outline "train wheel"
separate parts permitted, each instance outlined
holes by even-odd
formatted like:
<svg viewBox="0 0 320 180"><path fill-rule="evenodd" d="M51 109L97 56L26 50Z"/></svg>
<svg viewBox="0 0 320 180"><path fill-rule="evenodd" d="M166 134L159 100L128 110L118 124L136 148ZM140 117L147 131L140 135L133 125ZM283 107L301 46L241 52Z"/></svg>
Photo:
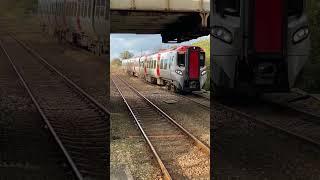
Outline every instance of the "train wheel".
<svg viewBox="0 0 320 180"><path fill-rule="evenodd" d="M174 85L173 84L173 88L172 88L174 93L180 93L180 90Z"/></svg>

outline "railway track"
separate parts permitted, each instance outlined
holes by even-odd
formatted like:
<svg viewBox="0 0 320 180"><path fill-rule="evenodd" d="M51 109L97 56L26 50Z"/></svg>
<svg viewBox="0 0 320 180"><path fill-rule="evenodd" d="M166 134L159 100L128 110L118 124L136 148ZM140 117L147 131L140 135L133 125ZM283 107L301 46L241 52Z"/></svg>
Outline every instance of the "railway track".
<svg viewBox="0 0 320 180"><path fill-rule="evenodd" d="M279 106L284 107L290 108L295 111L297 111L301 113L303 113L310 117L310 119L318 119L319 122L320 120L320 110L319 112L320 106L320 100L313 96L313 95L303 91L304 90L297 89L293 89L291 93L274 95L275 94L268 95L264 97L263 96L263 100L269 103L272 103Z"/></svg>
<svg viewBox="0 0 320 180"><path fill-rule="evenodd" d="M210 175L209 171L210 167L210 149L186 130L158 107L149 100L133 87L119 77L117 75L112 81L128 108L138 127L149 146L159 165L163 173L164 179L210 179Z"/></svg>
<svg viewBox="0 0 320 180"><path fill-rule="evenodd" d="M210 99L207 98L198 94L193 93L189 94L183 95L169 91L165 88L161 87L157 85L152 84L148 82L146 82L150 85L158 88L162 91L164 91L170 93L172 95L179 97L181 99L187 99L195 103L208 110L210 110Z"/></svg>
<svg viewBox="0 0 320 180"><path fill-rule="evenodd" d="M28 93L49 130L73 171L77 179L107 179L107 158L108 147L107 143L109 127L108 122L109 114L108 110L83 90L55 68L31 48L19 40L12 36L6 36L1 39L0 47L6 55L11 64Z"/></svg>
<svg viewBox="0 0 320 180"><path fill-rule="evenodd" d="M57 146L54 139L49 134L47 130L46 125L41 118L31 100L27 92L19 81L19 79L6 56L2 50L0 50L0 91L2 92L0 96L0 150L0 180L13 180L20 179L29 180L42 179L53 180L57 179L64 180L71 180L76 179L63 154Z"/></svg>
<svg viewBox="0 0 320 180"><path fill-rule="evenodd" d="M198 94L195 94L193 93L188 96L181 96L187 98L192 101L204 107L209 110L210 110L210 99L209 99Z"/></svg>
<svg viewBox="0 0 320 180"><path fill-rule="evenodd" d="M289 107L281 106L277 104L259 104L266 107L260 107L256 106L254 107L244 106L240 107L230 106L220 102L215 101L214 105L213 105L215 109L224 109L234 115L229 115L229 117L233 117L235 115L242 117L250 122L258 123L276 130L280 132L296 138L303 141L316 146L320 147L320 123L319 119L310 119L311 115L298 111L294 110ZM219 118L215 117L215 125L223 124ZM219 127L214 127L214 129L219 129Z"/></svg>

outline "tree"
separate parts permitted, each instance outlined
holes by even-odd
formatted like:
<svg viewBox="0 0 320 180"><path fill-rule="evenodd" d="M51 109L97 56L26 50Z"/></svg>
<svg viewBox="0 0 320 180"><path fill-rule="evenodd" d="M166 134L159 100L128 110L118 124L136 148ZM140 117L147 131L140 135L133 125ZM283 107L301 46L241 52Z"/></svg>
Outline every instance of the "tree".
<svg viewBox="0 0 320 180"><path fill-rule="evenodd" d="M111 65L116 66L121 66L122 64L121 60L118 58L114 58L113 60L112 58Z"/></svg>
<svg viewBox="0 0 320 180"><path fill-rule="evenodd" d="M134 54L126 50L127 51L125 51L121 53L120 54L120 58L123 59L128 59L133 57L134 55Z"/></svg>

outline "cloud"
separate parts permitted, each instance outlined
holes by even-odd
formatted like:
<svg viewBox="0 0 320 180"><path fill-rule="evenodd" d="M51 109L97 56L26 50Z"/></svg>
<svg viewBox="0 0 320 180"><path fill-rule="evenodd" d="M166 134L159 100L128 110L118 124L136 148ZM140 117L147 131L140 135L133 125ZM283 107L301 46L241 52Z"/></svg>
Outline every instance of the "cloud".
<svg viewBox="0 0 320 180"><path fill-rule="evenodd" d="M127 50L133 53L137 56L141 55L142 54L148 54L152 53L161 48L168 48L173 45L189 45L192 43L204 38L208 38L208 36L203 37L179 44L166 44L162 43L161 35L160 34L152 35L147 35L125 34L111 34L110 37L110 45L111 59L119 57L120 53Z"/></svg>
<svg viewBox="0 0 320 180"><path fill-rule="evenodd" d="M142 53L150 53L151 51L162 47L163 44L160 35L145 35L125 34L111 34L110 38L110 42L111 58L119 57L120 53L126 50L130 51L136 55L140 55L142 51Z"/></svg>

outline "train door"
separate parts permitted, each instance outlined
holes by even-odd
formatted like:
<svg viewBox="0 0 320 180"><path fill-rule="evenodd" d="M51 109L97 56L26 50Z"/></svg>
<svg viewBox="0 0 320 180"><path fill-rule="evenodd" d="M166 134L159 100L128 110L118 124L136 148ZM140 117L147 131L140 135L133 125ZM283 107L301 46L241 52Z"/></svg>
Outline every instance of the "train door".
<svg viewBox="0 0 320 180"><path fill-rule="evenodd" d="M200 63L199 61L200 57L200 53L199 48L195 47L190 47L192 48L188 48L186 55L187 57L186 66L186 70L189 77L189 80L199 80L200 70Z"/></svg>
<svg viewBox="0 0 320 180"><path fill-rule="evenodd" d="M170 56L168 66L169 75L169 79L173 79L174 75L171 73L175 73L174 70L174 65L178 63L176 61L177 57L176 53L172 52L170 52Z"/></svg>
<svg viewBox="0 0 320 180"><path fill-rule="evenodd" d="M190 89L192 90L199 89L200 87L199 76L200 78L200 49L201 48L197 47L192 46L194 47L189 47L186 52L185 70L186 74L186 79L185 79L188 83Z"/></svg>

